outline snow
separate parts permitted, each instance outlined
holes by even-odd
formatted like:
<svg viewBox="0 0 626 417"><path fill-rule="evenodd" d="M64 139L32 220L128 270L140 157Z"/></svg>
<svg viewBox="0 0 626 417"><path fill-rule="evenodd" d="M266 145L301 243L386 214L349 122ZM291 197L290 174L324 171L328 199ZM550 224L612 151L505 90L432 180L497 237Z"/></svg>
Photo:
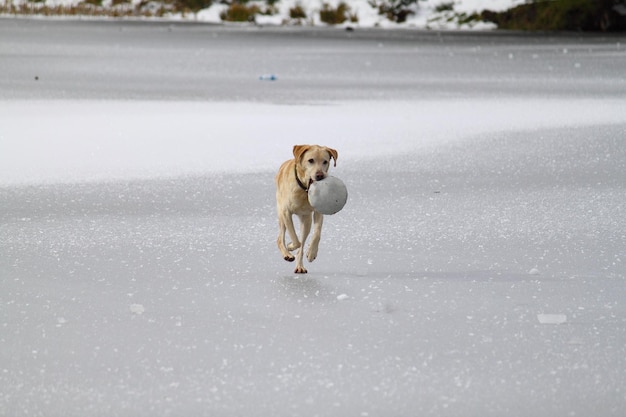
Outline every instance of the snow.
<svg viewBox="0 0 626 417"><path fill-rule="evenodd" d="M626 151L623 145L626 127L623 37L477 35L365 30L352 32L318 29L217 27L194 25L4 20L0 26L1 91L0 118L0 416L231 416L254 415L327 416L621 416L626 408ZM329 172L345 182L351 199L341 212L325 218L318 260L306 265L310 273L298 276L278 252L273 175L297 143L317 143L338 149L338 162ZM278 74L273 83L258 80L265 73Z"/></svg>
<svg viewBox="0 0 626 417"><path fill-rule="evenodd" d="M145 312L145 308L144 307L142 304L132 304L131 303L130 308L131 313L139 315L143 314Z"/></svg>
<svg viewBox="0 0 626 417"><path fill-rule="evenodd" d="M69 101L61 106L54 102L17 100L0 102L0 111L3 115L3 130L0 145L5 151L0 156L0 184L89 181L160 176L201 175L234 171L242 173L273 169L277 160L288 158L294 141L293 132L298 132L298 143L318 143L320 137L329 137L354 160L372 159L372 155L387 158L417 149L425 150L444 143L450 144L489 133L504 130L518 131L528 126L538 129L567 125L571 128L621 122L624 112L622 100L594 100L522 99L492 100L425 100L386 102L383 110L377 102L336 102L332 106L237 103L174 102L164 105L158 102ZM50 136L49 132L57 130L58 122L67 114L74 115L64 130L65 134ZM228 131L228 141L206 140L223 131ZM272 132L272 144L258 137L258 131ZM30 123L33 114L37 114L37 123ZM332 120L321 126L318 120ZM454 115L454 124L449 123L450 115ZM90 140L85 140L86 131Z"/></svg>
<svg viewBox="0 0 626 417"><path fill-rule="evenodd" d="M282 25L292 21L290 17L290 10L296 6L302 7L306 11L308 18L298 24L318 26L327 26L320 20L319 13L324 3L336 7L342 1L350 6L350 13L358 15L358 22L347 22L341 26L348 26L364 28L377 27L392 28L399 28L464 29L493 29L494 25L485 23L459 24L453 15L464 13L468 14L480 12L487 9L495 11L501 11L526 2L522 0L420 0L413 7L415 13L407 18L406 22L399 24L391 22L379 14L376 8L371 7L371 0L329 0L323 2L319 0L281 0L274 5L279 12L273 15L256 15L256 23L260 25ZM187 20L219 24L223 23L219 15L229 6L215 1L209 8L201 10L197 14L177 15L167 15L165 19L174 21ZM76 0L48 0L45 4L49 6L62 5L70 5L80 3ZM443 5L452 5L453 11L437 11ZM140 0L132 0L131 4L135 5L139 4ZM110 5L111 1L104 0L104 6Z"/></svg>

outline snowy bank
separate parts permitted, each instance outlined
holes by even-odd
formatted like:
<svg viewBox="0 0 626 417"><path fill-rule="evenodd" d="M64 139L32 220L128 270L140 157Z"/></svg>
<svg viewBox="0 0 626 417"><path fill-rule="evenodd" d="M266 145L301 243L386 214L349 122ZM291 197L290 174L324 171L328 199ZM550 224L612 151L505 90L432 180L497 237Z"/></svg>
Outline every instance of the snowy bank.
<svg viewBox="0 0 626 417"><path fill-rule="evenodd" d="M407 7L412 12L403 23L392 22L385 16L380 14L375 4L370 0L281 0L272 5L272 15L256 14L255 23L259 25L285 25L328 26L320 18L320 11L326 4L335 9L340 2L347 4L351 15L356 17L356 21L343 23L342 26L359 27L438 29L494 29L494 24L479 22L462 22L465 16L487 9L494 11L502 11L524 2L524 0L458 0L454 1L434 0L421 0ZM217 24L223 23L221 15L229 6L220 2L216 2L210 6L195 13L186 13L166 12L161 19L179 21L193 21ZM160 4L136 0L131 1L127 4L114 3L110 0L104 0L101 5L106 8L118 7L122 11L138 7L147 8L151 15L159 14ZM57 6L76 6L83 3L77 0L49 0L39 5L23 2L31 8L46 7L52 9ZM305 18L291 18L290 11L298 6L306 14ZM260 9L266 9L264 1L252 1L247 4L258 4ZM21 4L19 0L15 4Z"/></svg>

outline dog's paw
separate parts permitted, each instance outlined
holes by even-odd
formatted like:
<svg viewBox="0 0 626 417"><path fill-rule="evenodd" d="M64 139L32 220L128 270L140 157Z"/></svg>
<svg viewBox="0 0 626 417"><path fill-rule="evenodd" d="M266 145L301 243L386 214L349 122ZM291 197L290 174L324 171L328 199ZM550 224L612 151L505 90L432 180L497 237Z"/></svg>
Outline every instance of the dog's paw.
<svg viewBox="0 0 626 417"><path fill-rule="evenodd" d="M291 242L287 245L287 249L290 251L293 251L301 247L300 241L295 243Z"/></svg>
<svg viewBox="0 0 626 417"><path fill-rule="evenodd" d="M304 267L300 266L296 267L296 268L294 272L297 274L304 274L308 272Z"/></svg>
<svg viewBox="0 0 626 417"><path fill-rule="evenodd" d="M284 260L289 262L293 262L295 259L295 257L291 255L287 256L284 256Z"/></svg>
<svg viewBox="0 0 626 417"><path fill-rule="evenodd" d="M313 262L316 259L318 251L317 248L310 247L307 252L307 259L309 262Z"/></svg>

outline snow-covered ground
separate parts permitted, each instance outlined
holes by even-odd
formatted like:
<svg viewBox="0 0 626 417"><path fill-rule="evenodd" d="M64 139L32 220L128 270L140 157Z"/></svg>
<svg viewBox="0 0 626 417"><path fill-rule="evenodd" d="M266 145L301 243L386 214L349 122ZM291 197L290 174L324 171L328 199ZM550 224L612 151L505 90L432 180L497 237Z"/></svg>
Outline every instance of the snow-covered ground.
<svg viewBox="0 0 626 417"><path fill-rule="evenodd" d="M0 29L0 250L0 415L15 416L590 416L621 416L626 408L626 89L624 37L552 37L395 31L217 27L194 25L3 20ZM273 175L296 143L319 143L339 149L338 165L331 171L348 185L350 199L343 211L326 218L318 260L307 265L309 275L295 275L277 251ZM259 81L264 73L275 73L278 81Z"/></svg>

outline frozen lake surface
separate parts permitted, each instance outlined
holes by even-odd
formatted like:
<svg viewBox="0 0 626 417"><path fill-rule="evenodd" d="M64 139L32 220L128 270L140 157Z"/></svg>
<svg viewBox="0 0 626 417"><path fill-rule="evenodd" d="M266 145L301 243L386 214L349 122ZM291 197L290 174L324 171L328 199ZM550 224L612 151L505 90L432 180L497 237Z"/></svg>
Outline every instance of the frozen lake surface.
<svg viewBox="0 0 626 417"><path fill-rule="evenodd" d="M182 24L0 20L0 344L0 415L21 416L623 416L626 405L626 37L392 31L234 27ZM339 150L338 166L330 171L348 185L349 202L341 213L326 217L318 259L307 266L309 275L295 275L278 251L273 175L298 143L319 143ZM261 74L276 74L277 81L259 81Z"/></svg>

